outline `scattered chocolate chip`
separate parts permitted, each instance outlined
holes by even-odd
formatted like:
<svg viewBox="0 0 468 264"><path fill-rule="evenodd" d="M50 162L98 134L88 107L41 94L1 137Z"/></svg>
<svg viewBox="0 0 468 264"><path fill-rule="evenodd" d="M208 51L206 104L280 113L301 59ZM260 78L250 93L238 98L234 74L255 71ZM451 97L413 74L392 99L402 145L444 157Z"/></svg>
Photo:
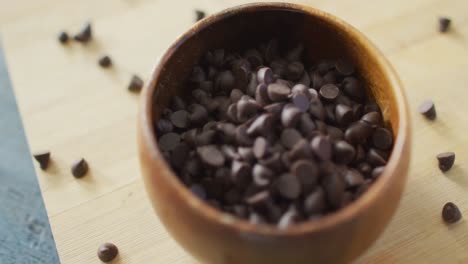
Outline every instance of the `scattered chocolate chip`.
<svg viewBox="0 0 468 264"><path fill-rule="evenodd" d="M393 138L392 134L388 129L379 127L380 128L375 129L372 138L373 144L376 148L380 149L385 150L389 149L393 144Z"/></svg>
<svg viewBox="0 0 468 264"><path fill-rule="evenodd" d="M345 164L349 164L350 163L354 160L356 152L354 147L350 144L344 140L340 140L334 144L334 159L335 159L337 163Z"/></svg>
<svg viewBox="0 0 468 264"><path fill-rule="evenodd" d="M445 152L437 155L438 165L441 171L445 172L451 169L454 163L455 159L455 153L453 152Z"/></svg>
<svg viewBox="0 0 468 264"><path fill-rule="evenodd" d="M69 35L67 34L68 33L63 31L59 33L58 39L60 43L65 44L67 43L69 39Z"/></svg>
<svg viewBox="0 0 468 264"><path fill-rule="evenodd" d="M332 84L326 84L321 87L319 93L321 97L328 101L332 101L336 99L339 95L340 91L338 87L336 85Z"/></svg>
<svg viewBox="0 0 468 264"><path fill-rule="evenodd" d="M105 55L101 57L100 57L98 61L98 63L101 67L106 68L107 68L111 66L112 66L112 61L110 57L106 55Z"/></svg>
<svg viewBox="0 0 468 264"><path fill-rule="evenodd" d="M375 112L369 112L361 117L361 120L373 126L377 126L381 125L382 121L380 114L381 113Z"/></svg>
<svg viewBox="0 0 468 264"><path fill-rule="evenodd" d="M344 135L346 140L347 141L352 144L360 144L365 143L371 134L372 132L372 127L367 123L362 121L358 121L350 125L346 130Z"/></svg>
<svg viewBox="0 0 468 264"><path fill-rule="evenodd" d="M438 26L439 32L443 33L447 32L450 28L451 23L451 19L447 17L439 17L438 21L439 23L439 28Z"/></svg>
<svg viewBox="0 0 468 264"><path fill-rule="evenodd" d="M204 18L205 18L206 14L205 12L199 9L196 9L195 11L196 21L198 21Z"/></svg>
<svg viewBox="0 0 468 264"><path fill-rule="evenodd" d="M71 169L72 175L76 178L81 178L85 176L88 171L88 165L85 159L81 158L73 163Z"/></svg>
<svg viewBox="0 0 468 264"><path fill-rule="evenodd" d="M187 128L189 125L190 120L189 119L189 114L187 111L183 110L180 110L173 113L172 114L170 118L171 122L175 127L180 128Z"/></svg>
<svg viewBox="0 0 468 264"><path fill-rule="evenodd" d="M353 109L346 105L341 104L337 104L335 110L335 114L336 122L340 125L338 126L344 127L348 125L352 122L354 117L353 110Z"/></svg>
<svg viewBox="0 0 468 264"><path fill-rule="evenodd" d="M89 42L92 38L92 30L91 23L87 22L80 31L81 32L77 33L74 37L74 40L78 42L85 43Z"/></svg>
<svg viewBox="0 0 468 264"><path fill-rule="evenodd" d="M325 193L322 187L318 186L311 193L307 195L304 201L304 210L308 215L312 215L320 213L325 209L327 205Z"/></svg>
<svg viewBox="0 0 468 264"><path fill-rule="evenodd" d="M292 174L296 176L300 183L304 191L309 191L313 189L313 187L315 187L318 182L319 177L319 173L318 166L313 161L309 160L298 160L292 164L291 169Z"/></svg>
<svg viewBox="0 0 468 264"><path fill-rule="evenodd" d="M354 73L354 65L350 63L350 62L346 60L340 59L335 62L335 67L338 72L343 75L346 76L350 75Z"/></svg>
<svg viewBox="0 0 468 264"><path fill-rule="evenodd" d="M162 135L158 140L159 146L163 151L170 151L174 149L178 144L180 142L180 138L179 134L172 132Z"/></svg>
<svg viewBox="0 0 468 264"><path fill-rule="evenodd" d="M224 164L225 160L225 158L221 151L215 146L213 145L206 145L208 146L197 147L197 152L202 162L213 167L220 167Z"/></svg>
<svg viewBox="0 0 468 264"><path fill-rule="evenodd" d="M332 155L332 145L329 139L325 136L317 136L312 139L311 143L311 147L314 153L319 159L323 161L327 161L331 159Z"/></svg>
<svg viewBox="0 0 468 264"><path fill-rule="evenodd" d="M276 187L278 191L281 196L287 199L291 199L291 200L295 199L300 195L301 191L301 187L297 177L291 174L282 174L278 179L276 183Z"/></svg>
<svg viewBox="0 0 468 264"><path fill-rule="evenodd" d="M364 178L362 174L358 171L353 169L348 169L344 174L344 179L347 187L350 188L356 187L364 183Z"/></svg>
<svg viewBox="0 0 468 264"><path fill-rule="evenodd" d="M133 75L128 86L128 90L132 92L140 92L143 87L144 83L142 79L139 77L135 75Z"/></svg>
<svg viewBox="0 0 468 264"><path fill-rule="evenodd" d="M442 217L445 222L449 224L452 224L457 222L462 218L462 214L459 209L454 203L450 202L449 202L445 204L442 210Z"/></svg>
<svg viewBox="0 0 468 264"><path fill-rule="evenodd" d="M363 99L365 95L365 91L360 82L357 78L353 77L346 77L343 81L342 83L343 91L349 96L359 101Z"/></svg>
<svg viewBox="0 0 468 264"><path fill-rule="evenodd" d="M290 149L303 137L301 135L296 129L288 128L282 131L280 139L282 144L285 148Z"/></svg>
<svg viewBox="0 0 468 264"><path fill-rule="evenodd" d="M99 259L103 262L109 262L115 259L117 256L119 252L117 247L114 244L110 243L104 243L99 246L97 253Z"/></svg>
<svg viewBox="0 0 468 264"><path fill-rule="evenodd" d="M48 152L40 152L33 154L33 156L38 163L39 163L40 167L42 170L46 170L48 168L50 160L50 152L46 151Z"/></svg>
<svg viewBox="0 0 468 264"><path fill-rule="evenodd" d="M252 175L254 184L259 187L263 187L269 185L271 180L274 176L274 172L268 168L262 165L258 164L256 164L253 168Z"/></svg>
<svg viewBox="0 0 468 264"><path fill-rule="evenodd" d="M385 168L385 166L381 166L374 168L371 173L372 178L374 178L374 179L379 177L383 172Z"/></svg>
<svg viewBox="0 0 468 264"><path fill-rule="evenodd" d="M293 206L285 212L281 217L278 222L278 228L280 229L284 229L288 227L293 224L299 220L299 215L297 209Z"/></svg>
<svg viewBox="0 0 468 264"><path fill-rule="evenodd" d="M287 86L283 84L275 83L273 83L268 85L267 90L269 99L274 102L282 101L288 98L289 94L291 93L291 89Z"/></svg>
<svg viewBox="0 0 468 264"><path fill-rule="evenodd" d="M432 100L425 100L418 108L419 112L427 118L431 120L434 120L436 117L436 111L435 106Z"/></svg>
<svg viewBox="0 0 468 264"><path fill-rule="evenodd" d="M293 104L302 112L304 112L308 111L310 105L310 101L308 97L305 94L299 93L293 95L292 100Z"/></svg>

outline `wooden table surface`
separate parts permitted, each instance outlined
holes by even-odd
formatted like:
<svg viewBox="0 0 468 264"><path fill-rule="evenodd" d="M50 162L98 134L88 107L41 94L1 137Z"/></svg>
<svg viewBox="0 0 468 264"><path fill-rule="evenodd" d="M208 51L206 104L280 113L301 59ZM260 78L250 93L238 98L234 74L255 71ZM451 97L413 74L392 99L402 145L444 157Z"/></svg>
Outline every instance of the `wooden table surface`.
<svg viewBox="0 0 468 264"><path fill-rule="evenodd" d="M12 80L30 145L33 151L47 149L52 151L53 165L46 173L36 169L62 263L99 263L95 252L100 242L111 241L120 247L120 259L113 263L197 263L173 241L153 213L142 184L138 165L135 135L138 97L127 92L126 85L132 73L138 73L147 79L151 70L166 47L193 23L193 8L200 8L212 13L233 5L248 2L237 0L168 1L162 0L79 0L0 0L0 29ZM468 103L468 1L464 0L356 0L352 1L304 0L296 2L323 9L344 19L365 33L387 56L400 74L410 103L414 140L410 175L401 205L386 232L357 263L468 263L468 224L466 220L452 226L447 226L441 222L441 208L446 201L456 202L468 219ZM75 43L62 47L56 40L57 33L64 29L74 32L88 19L94 23L95 40L86 47ZM417 113L417 105L426 98L433 98L437 106L438 118L436 122L428 122ZM455 167L445 175L438 170L435 155L444 151L455 151L457 156ZM78 181L71 176L70 164L79 157L85 157L90 163L90 174ZM448 34L439 34L436 29L438 15L447 15L453 19L453 28ZM105 70L98 67L96 61L99 55L109 53L115 61L115 69Z"/></svg>

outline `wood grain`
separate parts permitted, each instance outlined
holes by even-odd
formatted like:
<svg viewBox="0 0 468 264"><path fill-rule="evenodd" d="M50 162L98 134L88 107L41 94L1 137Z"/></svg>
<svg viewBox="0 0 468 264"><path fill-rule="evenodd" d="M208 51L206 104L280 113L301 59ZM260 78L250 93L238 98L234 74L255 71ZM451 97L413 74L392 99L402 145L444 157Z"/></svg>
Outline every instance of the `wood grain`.
<svg viewBox="0 0 468 264"><path fill-rule="evenodd" d="M193 8L201 8L211 13L233 5L252 1L230 0L179 1L122 0L82 1L63 0L11 1L0 0L0 27L10 72L31 149L50 149L53 154L54 166L47 172L37 171L43 194L62 263L100 263L94 253L101 242L112 241L119 245L121 252L119 263L196 263L168 235L151 209L141 182L136 153L136 115L138 96L131 95L125 89L132 73L147 77L164 49L193 23ZM464 214L468 216L468 138L465 133L468 129L468 105L464 101L467 96L468 70L468 2L464 0L448 0L380 1L362 0L350 1L303 0L295 2L323 9L346 20L366 34L390 59L404 83L412 111L414 142L409 180L400 208L383 235L357 263L468 263L468 224L466 220L452 226L442 224L440 215L443 204L448 201L456 202ZM87 48L75 43L64 48L55 40L58 32L64 29L74 32L88 19L93 22L96 38ZM435 157L437 153L450 150L457 153L456 167L444 175L438 170ZM417 113L416 108L425 97L434 99L438 112L438 120L429 123ZM69 165L76 159L83 156L90 162L91 174L79 181L71 177ZM439 34L436 29L439 14L453 17L453 30L446 34ZM117 66L112 70L102 70L97 65L97 58L104 53L111 54Z"/></svg>

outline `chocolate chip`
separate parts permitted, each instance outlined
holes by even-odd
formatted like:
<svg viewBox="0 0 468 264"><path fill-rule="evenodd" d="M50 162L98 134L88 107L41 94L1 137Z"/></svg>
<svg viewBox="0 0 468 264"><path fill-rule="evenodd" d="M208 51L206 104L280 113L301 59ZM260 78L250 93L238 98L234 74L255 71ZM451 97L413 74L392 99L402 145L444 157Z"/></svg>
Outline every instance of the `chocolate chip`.
<svg viewBox="0 0 468 264"><path fill-rule="evenodd" d="M117 256L119 252L117 247L114 244L110 243L104 243L99 246L97 253L99 259L103 262L109 262L115 259Z"/></svg>
<svg viewBox="0 0 468 264"><path fill-rule="evenodd" d="M231 102L236 103L239 101L244 94L241 90L237 89L232 89L234 90L231 90L230 96Z"/></svg>
<svg viewBox="0 0 468 264"><path fill-rule="evenodd" d="M299 121L301 117L301 113L300 109L295 106L291 104L287 104L283 109L281 113L281 122L283 126L284 127L288 128L289 127L295 127L296 125Z"/></svg>
<svg viewBox="0 0 468 264"><path fill-rule="evenodd" d="M285 85L284 84L274 83L270 83L267 88L268 96L271 101L276 102L286 100L291 92L291 89Z"/></svg>
<svg viewBox="0 0 468 264"><path fill-rule="evenodd" d="M293 104L302 112L304 112L308 111L310 104L309 98L304 94L298 93L293 95L292 100Z"/></svg>
<svg viewBox="0 0 468 264"><path fill-rule="evenodd" d="M63 44L67 43L69 39L69 34L68 36L67 32L62 31L61 33L60 31L58 38L59 42Z"/></svg>
<svg viewBox="0 0 468 264"><path fill-rule="evenodd" d="M439 28L438 26L439 32L444 33L448 31L450 27L451 23L451 19L447 17L439 17L438 21L439 23Z"/></svg>
<svg viewBox="0 0 468 264"><path fill-rule="evenodd" d="M253 162L255 158L254 153L252 148L248 147L239 147L238 149L238 153L240 157L240 159L249 163L251 163Z"/></svg>
<svg viewBox="0 0 468 264"><path fill-rule="evenodd" d="M277 152L272 154L268 157L268 158L260 160L259 159L259 164L263 165L273 170L282 171L283 169L281 158L281 154Z"/></svg>
<svg viewBox="0 0 468 264"><path fill-rule="evenodd" d="M374 168L371 173L371 177L375 179L379 177L383 172L385 168L385 166L380 166L375 168Z"/></svg>
<svg viewBox="0 0 468 264"><path fill-rule="evenodd" d="M187 143L179 143L173 150L170 156L170 160L172 165L177 169L182 169L185 162L189 156L190 148Z"/></svg>
<svg viewBox="0 0 468 264"><path fill-rule="evenodd" d="M311 99L309 108L309 112L310 112L312 116L318 119L323 121L325 119L325 115L326 115L325 109L321 101L317 98L313 99Z"/></svg>
<svg viewBox="0 0 468 264"><path fill-rule="evenodd" d="M253 117L257 114L259 106L257 105L255 101L251 100L240 99L237 103L237 120L240 122L244 122Z"/></svg>
<svg viewBox="0 0 468 264"><path fill-rule="evenodd" d="M261 67L257 72L257 81L266 85L268 85L274 82L273 71L272 72L271 68L265 67Z"/></svg>
<svg viewBox="0 0 468 264"><path fill-rule="evenodd" d="M258 164L256 164L253 168L252 175L254 184L259 187L263 187L269 185L271 180L274 176L274 172L268 168L262 165Z"/></svg>
<svg viewBox="0 0 468 264"><path fill-rule="evenodd" d="M194 184L190 186L190 191L197 197L202 200L206 200L207 196L206 192L203 186L199 184Z"/></svg>
<svg viewBox="0 0 468 264"><path fill-rule="evenodd" d="M370 101L366 103L364 107L364 112L365 114L371 112L376 112L381 113L381 110L378 104L374 101Z"/></svg>
<svg viewBox="0 0 468 264"><path fill-rule="evenodd" d="M323 60L318 63L316 68L319 74L320 73L322 75L329 71L330 70L334 68L334 62L331 60Z"/></svg>
<svg viewBox="0 0 468 264"><path fill-rule="evenodd" d="M345 183L341 175L335 172L330 174L326 176L322 183L323 188L325 189L328 202L334 207L337 208L341 206L341 204L345 189Z"/></svg>
<svg viewBox="0 0 468 264"><path fill-rule="evenodd" d="M295 162L294 162L291 167L291 172L296 176L300 183L304 191L309 191L313 189L316 185L318 181L319 176L319 172L318 167L313 161L309 160L299 160Z"/></svg>
<svg viewBox="0 0 468 264"><path fill-rule="evenodd" d="M92 38L92 28L90 23L88 22L87 22L80 31L81 32L77 33L74 37L74 40L78 42L85 43L89 42Z"/></svg>
<svg viewBox="0 0 468 264"><path fill-rule="evenodd" d="M196 9L195 12L196 19L194 20L198 21L204 18L205 18L206 14L205 12L199 9Z"/></svg>
<svg viewBox="0 0 468 264"><path fill-rule="evenodd" d="M107 68L111 66L112 66L112 61L110 57L106 55L105 55L101 57L100 57L98 61L98 63L101 67L106 68Z"/></svg>
<svg viewBox="0 0 468 264"><path fill-rule="evenodd" d="M310 86L311 82L311 80L309 74L308 75L307 71L304 71L301 78L298 81L298 83L308 86Z"/></svg>
<svg viewBox="0 0 468 264"><path fill-rule="evenodd" d="M350 144L343 140L340 140L334 144L334 153L333 155L337 163L346 164L347 164L351 163L354 159L356 152L354 147Z"/></svg>
<svg viewBox="0 0 468 264"><path fill-rule="evenodd" d="M202 131L202 132L197 134L195 138L194 142L196 146L203 146L213 144L215 140L216 136L216 132L213 130L208 130L206 131Z"/></svg>
<svg viewBox="0 0 468 264"><path fill-rule="evenodd" d="M81 158L73 163L71 167L71 171L73 176L76 178L81 178L85 176L87 174L88 170L88 165L85 159Z"/></svg>
<svg viewBox="0 0 468 264"><path fill-rule="evenodd" d="M377 126L381 125L382 121L380 113L376 112L369 112L361 117L361 121L363 121L373 126Z"/></svg>
<svg viewBox="0 0 468 264"><path fill-rule="evenodd" d="M324 83L323 79L319 73L314 72L311 76L312 76L312 87L317 90L319 90L324 84Z"/></svg>
<svg viewBox="0 0 468 264"><path fill-rule="evenodd" d="M299 215L296 208L293 206L285 212L280 218L278 222L278 228L280 229L284 229L288 227L293 224L299 220Z"/></svg>
<svg viewBox="0 0 468 264"><path fill-rule="evenodd" d="M254 69L258 67L263 64L263 60L262 56L258 50L254 49L250 49L245 52L244 57L248 60L252 67Z"/></svg>
<svg viewBox="0 0 468 264"><path fill-rule="evenodd" d="M129 91L134 92L140 92L143 87L144 83L142 79L136 75L133 75L127 88L128 88Z"/></svg>
<svg viewBox="0 0 468 264"><path fill-rule="evenodd" d="M344 134L342 130L334 126L327 125L327 130L326 128L329 137L332 141L336 141L340 140L344 138Z"/></svg>
<svg viewBox="0 0 468 264"><path fill-rule="evenodd" d="M311 138L314 134L317 128L315 124L307 113L302 113L299 122L299 129L303 135L304 135L309 138Z"/></svg>
<svg viewBox="0 0 468 264"><path fill-rule="evenodd" d="M347 187L350 188L356 187L364 183L364 178L362 174L358 171L353 169L348 169L344 174L344 180L346 184Z"/></svg>
<svg viewBox="0 0 468 264"><path fill-rule="evenodd" d="M312 215L320 213L326 208L327 204L326 199L325 192L322 187L318 186L310 193L310 194L305 197L303 208L304 206L304 210L308 215Z"/></svg>
<svg viewBox="0 0 468 264"><path fill-rule="evenodd" d="M42 170L46 170L48 168L50 160L50 152L46 151L48 152L40 152L33 154L34 159L39 163L40 167Z"/></svg>
<svg viewBox="0 0 468 264"><path fill-rule="evenodd" d="M206 74L202 67L200 66L194 66L191 73L190 78L189 80L194 83L200 83L205 81L206 79Z"/></svg>
<svg viewBox="0 0 468 264"><path fill-rule="evenodd" d="M321 87L319 92L320 96L326 100L331 101L335 100L339 95L340 91L338 87L336 85L332 84L326 84Z"/></svg>
<svg viewBox="0 0 468 264"><path fill-rule="evenodd" d="M185 102L182 98L178 96L174 96L171 101L171 107L173 111L184 110L186 109L186 104Z"/></svg>
<svg viewBox="0 0 468 264"><path fill-rule="evenodd" d="M285 57L289 61L297 61L301 60L304 49L304 47L303 43L298 43L298 44L288 51Z"/></svg>
<svg viewBox="0 0 468 264"><path fill-rule="evenodd" d="M335 62L335 67L338 72L343 75L346 76L350 75L354 73L354 66L349 61L340 59Z"/></svg>
<svg viewBox="0 0 468 264"><path fill-rule="evenodd" d="M207 109L203 106L199 104L191 104L187 109L189 113L188 118L188 122L184 125L188 125L188 123L192 124L196 124L200 125L205 123L208 119L209 115ZM186 117L182 117L183 120Z"/></svg>
<svg viewBox="0 0 468 264"><path fill-rule="evenodd" d="M367 156L367 162L375 166L382 166L386 164L386 159L383 157L382 153L377 150L373 148L372 148L368 151Z"/></svg>
<svg viewBox="0 0 468 264"><path fill-rule="evenodd" d="M343 91L349 96L354 99L358 100L362 100L365 96L365 91L361 83L357 78L353 77L346 77L343 81L342 83Z"/></svg>
<svg viewBox="0 0 468 264"><path fill-rule="evenodd" d="M273 127L274 118L273 118L272 114L262 114L256 118L248 128L246 132L249 136L256 135L265 135L270 132Z"/></svg>
<svg viewBox="0 0 468 264"><path fill-rule="evenodd" d="M170 118L171 122L175 127L180 128L187 128L189 125L190 121L188 112L184 110L180 110L173 113L172 114Z"/></svg>
<svg viewBox="0 0 468 264"><path fill-rule="evenodd" d="M365 162L358 164L357 169L358 167L358 169L363 175L367 177L370 176L373 169L372 168L368 163Z"/></svg>
<svg viewBox="0 0 468 264"><path fill-rule="evenodd" d="M162 151L170 151L174 149L178 144L180 142L180 138L179 134L172 132L171 132L163 135L159 138L158 143Z"/></svg>
<svg viewBox="0 0 468 264"><path fill-rule="evenodd" d="M445 172L451 169L454 163L455 159L455 153L453 152L445 152L437 155L438 165L441 171Z"/></svg>
<svg viewBox="0 0 468 264"><path fill-rule="evenodd" d="M254 142L253 149L254 156L258 159L262 159L267 154L268 150L268 143L266 139L262 137L258 137Z"/></svg>
<svg viewBox="0 0 468 264"><path fill-rule="evenodd" d="M267 190L256 193L255 195L251 196L246 199L246 203L254 207L254 208L257 207L257 208L263 206L269 201L270 197L270 192Z"/></svg>
<svg viewBox="0 0 468 264"><path fill-rule="evenodd" d="M273 104L266 105L264 108L265 111L269 113L273 113L271 114L276 115L280 113L285 105L284 103L271 103Z"/></svg>
<svg viewBox="0 0 468 264"><path fill-rule="evenodd" d="M317 136L312 139L310 146L311 145L312 150L317 157L321 160L323 161L327 161L331 159L332 155L332 145L330 141L327 137L323 136Z"/></svg>
<svg viewBox="0 0 468 264"><path fill-rule="evenodd" d="M311 159L313 158L313 154L308 141L304 139L300 139L292 148L289 152L288 155L288 160L290 161L294 161L300 159Z"/></svg>
<svg viewBox="0 0 468 264"><path fill-rule="evenodd" d="M367 141L368 137L371 135L372 131L372 127L367 123L362 121L359 121L352 124L346 129L345 134L345 140L352 144L361 144Z"/></svg>
<svg viewBox="0 0 468 264"><path fill-rule="evenodd" d="M221 167L224 163L225 162L225 158L221 151L214 145L209 145L205 146L202 146L197 148L197 152L201 160L201 161L210 166L215 167Z"/></svg>
<svg viewBox="0 0 468 264"><path fill-rule="evenodd" d="M299 80L301 77L304 71L304 66L301 62L296 61L289 63L287 66L287 75L288 79L295 81Z"/></svg>
<svg viewBox="0 0 468 264"><path fill-rule="evenodd" d="M348 126L353 120L354 116L352 108L342 104L337 104L335 110L335 114L336 122L342 127Z"/></svg>
<svg viewBox="0 0 468 264"><path fill-rule="evenodd" d="M217 89L219 91L225 92L225 93L229 92L233 87L234 89L235 82L235 78L232 72L228 70L227 70L219 73L218 74L215 81L215 89Z"/></svg>
<svg viewBox="0 0 468 264"><path fill-rule="evenodd" d="M233 161L232 163L231 170L231 174L232 180L235 185L239 187L244 187L250 183L251 179L251 166L246 162L237 161Z"/></svg>
<svg viewBox="0 0 468 264"><path fill-rule="evenodd" d="M245 125L241 125L237 127L235 131L235 138L237 143L242 146L251 146L253 143L253 139L249 137L249 136L246 131L247 131L247 129Z"/></svg>
<svg viewBox="0 0 468 264"><path fill-rule="evenodd" d="M437 116L435 106L432 100L425 100L418 108L419 112L427 118L431 120L434 120L436 117Z"/></svg>
<svg viewBox="0 0 468 264"><path fill-rule="evenodd" d="M364 106L361 104L355 104L353 107L353 112L354 118L355 120L359 120L363 115L364 111Z"/></svg>
<svg viewBox="0 0 468 264"><path fill-rule="evenodd" d="M442 217L445 222L449 224L452 224L457 222L462 218L462 214L459 209L454 203L450 202L449 202L445 204L442 210Z"/></svg>
<svg viewBox="0 0 468 264"><path fill-rule="evenodd" d="M390 148L393 144L393 139L392 134L388 129L379 127L380 128L375 129L375 130L372 137L372 141L374 146L379 149L386 150Z"/></svg>
<svg viewBox="0 0 468 264"><path fill-rule="evenodd" d="M291 128L287 128L282 131L280 139L282 144L285 148L290 149L302 138L301 134L295 129Z"/></svg>
<svg viewBox="0 0 468 264"><path fill-rule="evenodd" d="M283 174L278 178L276 183L276 187L278 191L281 196L287 199L293 200L299 197L299 196L301 192L301 187L297 177L291 174Z"/></svg>

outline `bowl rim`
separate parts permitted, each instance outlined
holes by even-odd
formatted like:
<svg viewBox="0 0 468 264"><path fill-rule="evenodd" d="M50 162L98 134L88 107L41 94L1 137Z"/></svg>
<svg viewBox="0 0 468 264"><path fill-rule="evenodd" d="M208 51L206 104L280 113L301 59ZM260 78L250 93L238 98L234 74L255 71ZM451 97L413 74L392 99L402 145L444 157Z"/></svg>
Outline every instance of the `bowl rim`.
<svg viewBox="0 0 468 264"><path fill-rule="evenodd" d="M291 12L300 12L310 16L314 16L339 29L348 31L367 52L375 59L378 66L382 69L391 85L397 104L397 111L400 118L392 152L383 173L375 183L357 200L345 207L335 212L313 221L305 221L292 225L285 229L280 229L273 225L267 224L255 225L211 207L207 203L193 201L197 199L171 170L165 161L160 162L169 173L163 173L162 178L166 178L169 185L177 191L192 209L199 212L207 220L234 231L259 235L284 237L307 233L322 232L362 215L371 205L382 189L389 188L394 177L400 177L395 171L399 164L402 153L410 151L410 129L408 109L408 105L401 82L392 66L375 45L358 30L346 22L326 12L310 7L298 4L270 2L262 2L235 6L206 17L193 25L173 42L156 63L148 83L141 94L139 123L142 138L151 160L158 162L162 156L158 148L153 126L152 115L153 111L153 98L161 72L167 62L181 45L185 41L211 25L225 19L247 11L248 12L275 10Z"/></svg>

